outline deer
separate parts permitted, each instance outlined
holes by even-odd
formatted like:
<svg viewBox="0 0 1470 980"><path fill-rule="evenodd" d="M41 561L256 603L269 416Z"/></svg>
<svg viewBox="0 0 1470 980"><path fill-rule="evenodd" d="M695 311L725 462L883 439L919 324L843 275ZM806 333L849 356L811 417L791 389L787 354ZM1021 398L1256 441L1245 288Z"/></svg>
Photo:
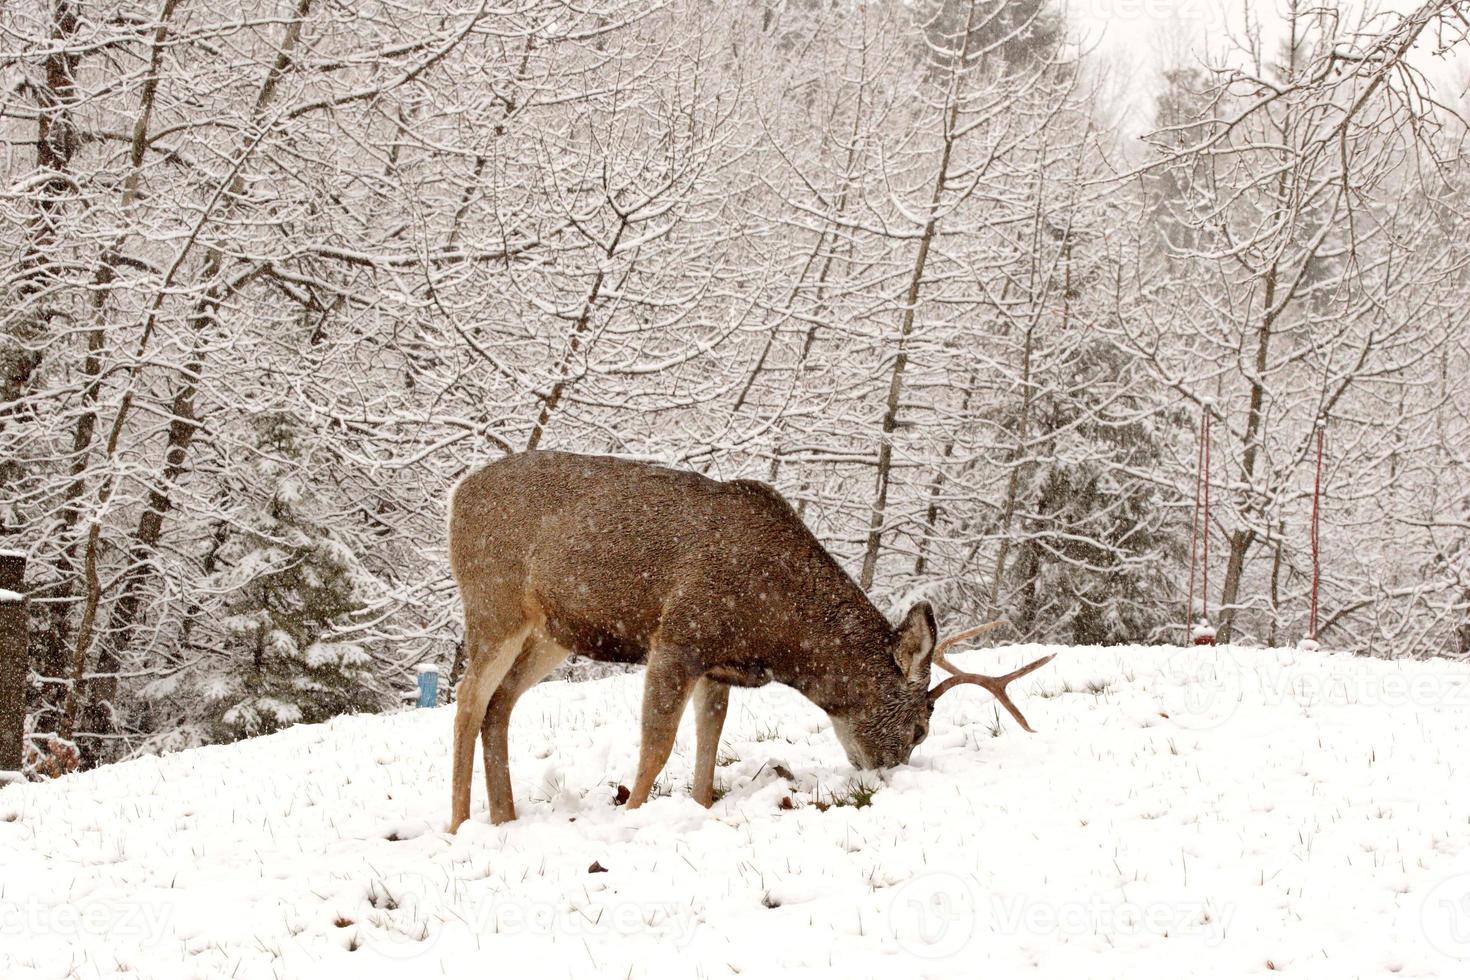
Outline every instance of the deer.
<svg viewBox="0 0 1470 980"><path fill-rule="evenodd" d="M450 834L469 819L476 734L482 745L491 824L516 819L508 762L510 717L518 698L574 654L597 660L644 665L639 761L627 808L643 806L670 756L680 719L694 701L696 746L691 795L703 807L712 807L716 757L731 687L754 688L775 682L794 688L826 713L849 762L857 769L884 769L907 763L915 747L925 740L937 698L964 684L987 689L1027 732L1034 731L1006 692L1007 685L1048 664L1053 654L998 677L961 671L944 656L947 648L997 626L992 622L940 640L932 604L921 600L893 627L773 486L750 479L718 480L695 473L622 458L533 449L499 458L464 477L451 493L448 523L449 560L463 603L465 656L454 713ZM928 684L935 664L952 675L931 689Z"/></svg>

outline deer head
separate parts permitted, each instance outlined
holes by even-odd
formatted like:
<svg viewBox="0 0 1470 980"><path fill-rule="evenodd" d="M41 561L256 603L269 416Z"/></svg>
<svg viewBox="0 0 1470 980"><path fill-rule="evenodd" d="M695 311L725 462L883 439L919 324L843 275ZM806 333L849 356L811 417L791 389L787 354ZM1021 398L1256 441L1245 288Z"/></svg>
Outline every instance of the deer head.
<svg viewBox="0 0 1470 980"><path fill-rule="evenodd" d="M987 690L1007 709L1026 732L1034 732L1005 690L1008 684L1048 664L1056 655L1041 658L1005 675L993 676L964 672L953 666L945 654L951 647L1004 625L1003 620L987 623L938 640L936 619L929 602L921 601L913 606L887 641L888 658L877 658L880 663L891 657L893 669L875 683L869 683L853 700L856 707L849 713L829 712L839 741L852 765L858 768L885 768L907 763L915 747L927 738L932 712L940 696L964 684L975 684ZM932 689L928 684L934 664L953 675Z"/></svg>

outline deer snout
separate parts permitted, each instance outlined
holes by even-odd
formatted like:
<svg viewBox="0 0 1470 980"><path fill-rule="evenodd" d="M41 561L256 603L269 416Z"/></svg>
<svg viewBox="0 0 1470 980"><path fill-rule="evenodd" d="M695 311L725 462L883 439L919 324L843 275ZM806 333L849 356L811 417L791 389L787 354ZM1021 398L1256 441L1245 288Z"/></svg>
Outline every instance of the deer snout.
<svg viewBox="0 0 1470 980"><path fill-rule="evenodd" d="M835 716L829 716L833 724L834 732L850 763L854 768L861 769L873 768L869 757L860 741L856 736L854 728L849 719Z"/></svg>
<svg viewBox="0 0 1470 980"><path fill-rule="evenodd" d="M891 768L907 764L913 750L912 746L905 748L899 748L888 750L878 754L869 756L869 765L860 768L884 769Z"/></svg>
<svg viewBox="0 0 1470 980"><path fill-rule="evenodd" d="M893 745L881 740L861 737L856 727L847 719L832 717L834 731L850 763L855 769L866 770L885 769L907 764L913 750L913 745Z"/></svg>

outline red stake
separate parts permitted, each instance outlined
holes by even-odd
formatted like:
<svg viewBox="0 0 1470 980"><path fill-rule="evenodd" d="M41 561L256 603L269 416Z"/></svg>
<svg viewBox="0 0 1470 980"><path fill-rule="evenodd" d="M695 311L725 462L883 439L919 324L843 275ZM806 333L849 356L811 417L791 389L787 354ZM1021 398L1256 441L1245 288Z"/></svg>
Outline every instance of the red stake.
<svg viewBox="0 0 1470 980"><path fill-rule="evenodd" d="M1319 423L1316 433L1317 453L1313 500L1311 534L1312 565L1313 569L1309 629L1309 639L1315 642L1317 638L1320 567L1319 532L1321 483L1325 426Z"/></svg>
<svg viewBox="0 0 1470 980"><path fill-rule="evenodd" d="M1207 625L1209 621L1208 608L1208 575L1210 563L1210 485L1211 459L1210 432L1210 409L1206 405L1203 423L1203 439L1204 467L1202 475L1203 488L1202 561L1202 617Z"/></svg>
<svg viewBox="0 0 1470 980"><path fill-rule="evenodd" d="M1186 642L1198 645L1214 645L1214 631L1208 626L1208 596L1210 484L1210 426L1211 406L1203 402L1200 427L1199 452L1197 464L1195 506L1192 521L1191 558L1188 607L1185 619ZM1197 634L1194 627L1193 611L1196 559L1200 550L1201 536L1203 536L1202 559L1202 628Z"/></svg>
<svg viewBox="0 0 1470 980"><path fill-rule="evenodd" d="M1192 641L1193 633L1194 590L1196 574L1199 526L1199 514L1201 499L1201 477L1204 456L1203 433L1204 419L1201 415L1201 435L1197 447L1196 481L1194 507L1191 528L1191 558L1189 582L1189 597L1184 620L1186 645Z"/></svg>

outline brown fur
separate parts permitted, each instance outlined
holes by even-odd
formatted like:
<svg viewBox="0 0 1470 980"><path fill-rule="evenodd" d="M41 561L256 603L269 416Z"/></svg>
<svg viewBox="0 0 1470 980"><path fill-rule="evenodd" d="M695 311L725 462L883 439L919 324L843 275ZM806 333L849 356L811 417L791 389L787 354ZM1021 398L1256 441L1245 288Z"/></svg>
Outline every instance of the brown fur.
<svg viewBox="0 0 1470 980"><path fill-rule="evenodd" d="M452 495L449 556L465 607L467 669L457 691L451 828L468 819L474 734L482 732L493 822L513 819L505 733L516 698L574 652L596 659L646 663L640 765L628 806L642 805L667 759L682 710L695 693L699 731L694 796L708 806L728 685L759 686L773 680L793 686L829 713L854 764L879 766L904 761L927 726L929 658L934 647L934 617L923 602L894 630L773 488L751 480L717 481L695 474L613 458L535 451L505 457L464 478Z"/></svg>

